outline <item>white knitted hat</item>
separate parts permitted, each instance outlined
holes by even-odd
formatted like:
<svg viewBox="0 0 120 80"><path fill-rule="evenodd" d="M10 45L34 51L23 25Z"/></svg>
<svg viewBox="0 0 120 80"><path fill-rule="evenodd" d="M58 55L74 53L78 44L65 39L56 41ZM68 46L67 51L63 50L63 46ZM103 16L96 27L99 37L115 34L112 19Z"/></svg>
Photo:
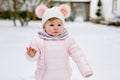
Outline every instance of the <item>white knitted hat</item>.
<svg viewBox="0 0 120 80"><path fill-rule="evenodd" d="M71 12L70 13L71 10L69 6L65 4L63 4L58 7L48 8L44 5L39 5L35 10L35 12L38 18L42 18L42 27L48 19L56 17L54 18L59 18L64 24L64 19L68 17L69 17Z"/></svg>

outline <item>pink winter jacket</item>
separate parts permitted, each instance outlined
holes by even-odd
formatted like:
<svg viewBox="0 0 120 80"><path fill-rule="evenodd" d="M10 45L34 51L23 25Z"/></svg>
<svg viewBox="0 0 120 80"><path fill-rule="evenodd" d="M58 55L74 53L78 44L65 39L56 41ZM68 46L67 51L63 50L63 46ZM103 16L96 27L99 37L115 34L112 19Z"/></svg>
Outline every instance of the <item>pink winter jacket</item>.
<svg viewBox="0 0 120 80"><path fill-rule="evenodd" d="M71 37L69 37L63 40L45 40L39 37L37 37L33 39L30 44L31 47L37 50L37 52L35 56L33 57L29 57L27 54L28 59L34 61L32 60L37 60L37 68L35 74L35 79L38 80L70 80L70 79L72 72L71 68L69 64L69 56L71 56L73 60L74 60L77 65L79 69L81 74L85 77L87 74L92 73L93 73L89 65L88 64L86 59L83 53L76 43L75 42Z"/></svg>

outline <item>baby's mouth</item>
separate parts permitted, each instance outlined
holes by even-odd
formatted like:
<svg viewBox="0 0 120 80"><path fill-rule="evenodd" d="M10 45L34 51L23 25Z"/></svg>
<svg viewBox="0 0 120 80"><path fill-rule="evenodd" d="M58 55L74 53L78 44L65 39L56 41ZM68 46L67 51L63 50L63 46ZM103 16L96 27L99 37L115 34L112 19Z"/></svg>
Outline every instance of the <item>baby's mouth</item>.
<svg viewBox="0 0 120 80"><path fill-rule="evenodd" d="M56 32L52 32L55 33L59 33L57 30Z"/></svg>

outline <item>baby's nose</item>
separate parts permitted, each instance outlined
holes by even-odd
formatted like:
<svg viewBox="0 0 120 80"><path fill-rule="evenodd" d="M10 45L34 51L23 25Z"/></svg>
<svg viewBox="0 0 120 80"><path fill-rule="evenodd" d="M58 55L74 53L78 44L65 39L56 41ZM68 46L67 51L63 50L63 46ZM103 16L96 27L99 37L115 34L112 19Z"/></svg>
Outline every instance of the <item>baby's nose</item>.
<svg viewBox="0 0 120 80"><path fill-rule="evenodd" d="M57 30L58 28L58 26L55 26L54 29Z"/></svg>

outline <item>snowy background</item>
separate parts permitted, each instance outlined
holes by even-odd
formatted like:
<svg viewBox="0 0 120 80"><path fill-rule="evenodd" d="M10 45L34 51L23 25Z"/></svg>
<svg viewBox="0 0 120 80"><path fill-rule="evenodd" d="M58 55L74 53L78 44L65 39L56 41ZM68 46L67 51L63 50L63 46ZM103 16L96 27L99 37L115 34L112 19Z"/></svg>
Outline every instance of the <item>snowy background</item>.
<svg viewBox="0 0 120 80"><path fill-rule="evenodd" d="M120 80L120 35L120 27L109 26L105 25L94 24L89 22L77 22L71 23L73 22L67 22L66 25L71 35L72 35L83 50L86 56L88 61L92 68L94 72L94 74L92 77L88 78L87 79L82 77L73 61L71 59L70 62L71 67L72 65L73 73L72 80ZM13 26L13 22L8 20L0 20L0 80L34 80L34 73L36 66L36 62L30 62L26 59L24 54L25 52L26 47L29 43L32 38L37 35L37 33L39 30L40 22L38 21L33 22L33 21L29 23L29 25L24 27L20 27L19 25L16 27Z"/></svg>

